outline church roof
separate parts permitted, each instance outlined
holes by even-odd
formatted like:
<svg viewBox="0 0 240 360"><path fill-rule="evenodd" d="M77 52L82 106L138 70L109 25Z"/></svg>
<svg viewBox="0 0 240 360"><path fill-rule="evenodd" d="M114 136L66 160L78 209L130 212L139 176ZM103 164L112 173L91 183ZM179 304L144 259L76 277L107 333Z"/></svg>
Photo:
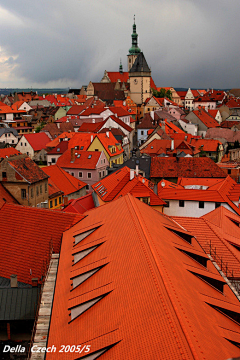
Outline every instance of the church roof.
<svg viewBox="0 0 240 360"><path fill-rule="evenodd" d="M151 71L148 65L143 53L141 52L140 52L135 61L132 67L129 72L129 73L142 72L151 72Z"/></svg>

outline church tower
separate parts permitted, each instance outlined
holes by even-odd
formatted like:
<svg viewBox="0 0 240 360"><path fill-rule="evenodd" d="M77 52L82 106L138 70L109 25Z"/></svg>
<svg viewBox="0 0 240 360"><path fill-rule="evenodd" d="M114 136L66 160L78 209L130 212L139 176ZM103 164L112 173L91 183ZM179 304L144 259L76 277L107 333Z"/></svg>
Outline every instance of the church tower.
<svg viewBox="0 0 240 360"><path fill-rule="evenodd" d="M150 97L151 95L151 71L142 52L140 52L137 57L134 63L129 72L130 88L130 96L133 101L138 105L140 105L144 103L146 99Z"/></svg>
<svg viewBox="0 0 240 360"><path fill-rule="evenodd" d="M134 14L134 20L132 37L132 46L129 50L128 59L128 72L129 72L135 61L138 55L141 51L139 47L138 46L138 35L136 31L135 16Z"/></svg>

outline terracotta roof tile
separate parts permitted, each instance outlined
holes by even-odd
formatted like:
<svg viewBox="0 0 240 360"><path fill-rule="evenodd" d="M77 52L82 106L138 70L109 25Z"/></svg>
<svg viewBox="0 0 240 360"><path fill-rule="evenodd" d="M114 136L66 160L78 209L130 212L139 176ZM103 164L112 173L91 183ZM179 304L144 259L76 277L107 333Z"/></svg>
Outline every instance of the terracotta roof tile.
<svg viewBox="0 0 240 360"><path fill-rule="evenodd" d="M218 122L207 112L202 108L201 109L195 110L193 112L201 121L206 127L211 128L215 128L219 126L220 126Z"/></svg>
<svg viewBox="0 0 240 360"><path fill-rule="evenodd" d="M46 270L46 266L49 260L49 251L52 246L54 253L59 253L62 235L63 231L67 230L70 226L76 223L82 219L82 215L78 214L63 213L58 211L28 207L17 205L5 204L0 210L0 246L1 250L0 257L0 272L2 277L9 278L13 274L17 275L18 281L31 284L32 278L36 278L40 281L42 276Z"/></svg>
<svg viewBox="0 0 240 360"><path fill-rule="evenodd" d="M63 209L64 212L78 213L83 214L87 211L92 209L95 208L95 205L93 200L92 193L91 193L77 199L73 199L69 201L68 206Z"/></svg>
<svg viewBox="0 0 240 360"><path fill-rule="evenodd" d="M87 169L91 169L95 170L101 155L101 151L88 151L78 150L73 148L65 151L63 155L58 158L57 164L59 167L66 168Z"/></svg>
<svg viewBox="0 0 240 360"><path fill-rule="evenodd" d="M12 147L8 147L10 148L6 148L0 149L0 158L8 158L15 155L20 155L21 153L19 151Z"/></svg>
<svg viewBox="0 0 240 360"><path fill-rule="evenodd" d="M48 178L48 177L45 173L35 162L25 155L21 155L17 156L14 156L7 159L8 164L23 178L29 183L31 184Z"/></svg>
<svg viewBox="0 0 240 360"><path fill-rule="evenodd" d="M239 355L239 348L230 342L234 337L239 342L240 325L224 314L225 308L240 313L239 302L195 239L188 238L191 244L176 233L191 235L170 219L137 200L129 194L115 201L87 212L87 216L78 224L64 234L62 244L49 333L48 346L55 345L58 349L61 344L90 344L89 356L103 349L107 351L102 355L105 360L159 359L159 353L162 360L175 359L222 360ZM95 246L99 247L77 262L77 253ZM83 354L67 353L67 359L85 358L87 354L83 350ZM189 254L197 255L206 262L206 267L193 259ZM79 316L81 304L92 306ZM212 286L204 278L222 287L223 293ZM46 360L55 359L55 353L46 353ZM221 313L212 307L220 304L223 309ZM98 298L98 303L85 303ZM70 285L78 281L81 285L77 286ZM80 282L83 273L86 281ZM89 234L83 232L96 230ZM94 276L90 272L95 270Z"/></svg>
<svg viewBox="0 0 240 360"><path fill-rule="evenodd" d="M219 178L225 178L226 176L225 172L219 168L217 164L213 163L215 162L209 158L205 157L201 158L185 158L162 158L156 157L152 158L151 167L150 178L162 178L171 177L169 178L178 177L184 177L188 178L191 177L196 178L194 177L210 178L214 177Z"/></svg>
<svg viewBox="0 0 240 360"><path fill-rule="evenodd" d="M32 147L34 151L38 151L44 149L49 142L50 138L44 133L45 132L41 133L25 134L23 135ZM21 142L21 139L20 140Z"/></svg>
<svg viewBox="0 0 240 360"><path fill-rule="evenodd" d="M87 185L83 182L77 179L73 176L69 174L58 166L59 165L52 165L43 168L44 172L49 176L54 183L64 194L66 196L78 191Z"/></svg>

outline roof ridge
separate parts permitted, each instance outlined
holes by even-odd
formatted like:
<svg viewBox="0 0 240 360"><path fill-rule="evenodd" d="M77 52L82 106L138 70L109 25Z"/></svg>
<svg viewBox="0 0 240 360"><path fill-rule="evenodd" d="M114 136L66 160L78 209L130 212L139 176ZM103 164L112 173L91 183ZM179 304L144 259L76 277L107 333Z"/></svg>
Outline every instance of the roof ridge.
<svg viewBox="0 0 240 360"><path fill-rule="evenodd" d="M71 182L70 181L66 174L65 175L66 172L60 167L56 164L56 165L60 170L65 177L72 186L77 190L79 189Z"/></svg>
<svg viewBox="0 0 240 360"><path fill-rule="evenodd" d="M174 312L185 337L185 339L189 346L189 350L192 352L194 359L198 359L197 354L191 340L186 331L185 325L183 323L179 312L177 308L174 303L172 296L168 290L168 285L163 276L163 272L162 267L158 266L158 262L155 255L157 254L161 262L161 259L156 248L154 249L156 254L154 252L148 240L149 236L152 239L151 235L146 233L148 230L147 226L143 219L144 218L140 219L141 215L140 213L136 211L136 208L133 202L131 195L127 194L127 196L132 207L132 209L139 222L138 227L139 225L143 233L149 248L149 250L153 258L157 268L160 276ZM165 302L159 290L159 288L156 277L154 280L155 275L153 270L150 266L150 261L147 255L147 249L144 250L144 245L141 240L139 232L137 228L137 225L132 217L133 222L140 241L142 247L150 270L156 286L158 292L162 303ZM132 212L127 201L126 202L129 209L130 217L132 214ZM152 245L155 246L152 240ZM170 316L169 311L167 316ZM145 227L141 224L144 223ZM179 341L179 347L181 344ZM159 212L159 216L161 216L160 214ZM184 349L181 350L184 351Z"/></svg>

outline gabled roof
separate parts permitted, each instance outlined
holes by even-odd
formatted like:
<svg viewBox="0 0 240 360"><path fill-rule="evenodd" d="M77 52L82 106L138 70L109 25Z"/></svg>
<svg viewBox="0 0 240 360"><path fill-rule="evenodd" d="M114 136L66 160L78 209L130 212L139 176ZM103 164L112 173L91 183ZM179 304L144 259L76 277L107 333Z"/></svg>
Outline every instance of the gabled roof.
<svg viewBox="0 0 240 360"><path fill-rule="evenodd" d="M68 141L61 141L57 146L49 151L48 151L47 155L54 155L63 154L68 148Z"/></svg>
<svg viewBox="0 0 240 360"><path fill-rule="evenodd" d="M70 149L75 147L78 146L79 148L79 150L87 150L90 145L92 141L96 135L95 133L77 133L75 132L73 137L69 140L68 148Z"/></svg>
<svg viewBox="0 0 240 360"><path fill-rule="evenodd" d="M81 114L86 108L85 105L74 105L68 110L67 115L77 115Z"/></svg>
<svg viewBox="0 0 240 360"><path fill-rule="evenodd" d="M60 196L64 194L63 191L60 190L52 180L51 177L49 177L48 182L48 195L49 199L54 198L57 196Z"/></svg>
<svg viewBox="0 0 240 360"><path fill-rule="evenodd" d="M65 151L63 155L58 159L57 164L59 167L66 168L86 169L90 169L95 170L98 162L101 156L101 152L99 151L85 151L77 150L72 148ZM73 155L74 160L73 162L72 157Z"/></svg>
<svg viewBox="0 0 240 360"><path fill-rule="evenodd" d="M150 197L150 205L161 205L166 204L161 199L153 192L154 184L145 178L140 175L134 175L133 179L130 179L130 169L126 166L121 169L106 177L92 186L93 189L104 202L108 202L123 196L129 193L138 198L143 197Z"/></svg>
<svg viewBox="0 0 240 360"><path fill-rule="evenodd" d="M117 142L116 137L115 139L114 135L110 132L106 133L100 133L96 134L94 139L95 141L95 138L98 138L104 148L107 152L110 157L113 157L122 153L123 153L123 149L121 144ZM116 148L116 152L112 153L110 150L112 146L115 146ZM118 147L118 146L120 145L120 151Z"/></svg>
<svg viewBox="0 0 240 360"><path fill-rule="evenodd" d="M47 269L50 251L53 246L53 253L59 253L62 236L62 233L74 224L81 220L83 216L79 214L61 213L63 212L9 204L4 204L0 210L0 272L2 277L9 278L12 274L16 274L18 281L28 284L32 284L32 278L38 278L39 282Z"/></svg>
<svg viewBox="0 0 240 360"><path fill-rule="evenodd" d="M206 127L210 128L214 128L220 126L218 122L207 112L202 108L198 109L193 111L193 112L201 121Z"/></svg>
<svg viewBox="0 0 240 360"><path fill-rule="evenodd" d="M238 206L233 202L238 202L240 197L240 185L235 182L229 175L221 181L218 181L214 184L208 187L204 185L204 189L200 189L202 184L198 186L195 184L192 186L184 187L178 184L176 189L175 183L170 186L162 186L162 181L158 183L158 195L162 198L168 200L180 200L214 202L224 203L228 205L236 214L240 215L240 210Z"/></svg>
<svg viewBox="0 0 240 360"><path fill-rule="evenodd" d="M151 167L150 177L155 178L163 178L184 177L188 178L192 177L213 178L225 178L226 176L225 172L219 168L217 164L214 163L214 161L207 157L177 158L173 157L163 158L156 157L152 158Z"/></svg>
<svg viewBox="0 0 240 360"><path fill-rule="evenodd" d="M210 253L224 274L230 278L240 278L240 255L239 251L240 247L240 230L239 225L240 221L240 217L222 206L199 218L179 217L173 217L173 219L187 230L194 234L201 245L206 252Z"/></svg>
<svg viewBox="0 0 240 360"><path fill-rule="evenodd" d="M153 121L151 117L150 113L146 113L144 117L139 125L137 125L137 129L154 129L158 126L157 125L153 125Z"/></svg>
<svg viewBox="0 0 240 360"><path fill-rule="evenodd" d="M196 149L205 151L210 152L217 152L219 145L223 145L222 144L219 140L207 139L196 139L192 138L190 144L196 147Z"/></svg>
<svg viewBox="0 0 240 360"><path fill-rule="evenodd" d="M95 133L99 132L106 122L106 119L105 121L94 123L87 122L82 123L78 130L78 132L89 133Z"/></svg>
<svg viewBox="0 0 240 360"><path fill-rule="evenodd" d="M73 176L69 174L60 167L57 165L52 165L50 166L44 167L44 172L50 177L52 182L64 193L64 196L66 196L76 192L86 186L86 183L83 182L77 179Z"/></svg>
<svg viewBox="0 0 240 360"><path fill-rule="evenodd" d="M132 67L129 72L129 73L142 72L147 72L151 73L151 71L148 65L144 55L142 52L140 52L137 57Z"/></svg>
<svg viewBox="0 0 240 360"><path fill-rule="evenodd" d="M48 143L47 143L46 147L53 148L57 146L61 141L68 141L73 137L74 137L76 133L75 132L75 131L71 132L64 132L56 138Z"/></svg>
<svg viewBox="0 0 240 360"><path fill-rule="evenodd" d="M111 82L115 83L119 81L117 80L120 80L120 82L127 82L129 78L129 76L128 72L107 72L107 74Z"/></svg>
<svg viewBox="0 0 240 360"><path fill-rule="evenodd" d="M46 148L46 146L49 142L50 139L45 132L40 133L26 134L23 135L29 143L33 149L35 151L39 151ZM21 142L21 138L19 141Z"/></svg>
<svg viewBox="0 0 240 360"><path fill-rule="evenodd" d="M8 147L10 148L6 148L0 149L0 158L8 158L12 156L18 155L22 154L19 151L12 147Z"/></svg>
<svg viewBox="0 0 240 360"><path fill-rule="evenodd" d="M14 113L14 112L11 107L0 101L0 114L5 114Z"/></svg>
<svg viewBox="0 0 240 360"><path fill-rule="evenodd" d="M130 114L124 107L120 106L113 106L108 108L110 109L108 110L112 111L113 114L118 117L129 117L130 115Z"/></svg>
<svg viewBox="0 0 240 360"><path fill-rule="evenodd" d="M110 115L106 120L106 121L111 118L113 121L123 128L129 132L129 133L133 131L133 129L123 121L114 115Z"/></svg>
<svg viewBox="0 0 240 360"><path fill-rule="evenodd" d="M105 360L118 360L159 359L159 353L162 360L176 359L199 360L225 359L239 355L239 341L240 325L233 318L239 318L240 309L239 302L195 239L172 220L147 206L130 195L126 195L115 201L87 212L87 216L78 224L64 234L62 244L57 277L47 346L60 348L61 344L90 344L90 352L79 354L68 352L67 358L71 360L88 356L94 360L102 354ZM56 354L48 352L45 360L55 359Z"/></svg>
<svg viewBox="0 0 240 360"><path fill-rule="evenodd" d="M49 178L35 162L25 155L17 155L19 156L14 156L4 160L8 162L8 163L16 172L20 177L19 180L23 178L24 179L30 184Z"/></svg>
<svg viewBox="0 0 240 360"><path fill-rule="evenodd" d="M81 114L81 117L93 115L100 115L105 111L108 109L104 107L104 105L101 106L89 107L84 110Z"/></svg>
<svg viewBox="0 0 240 360"><path fill-rule="evenodd" d="M49 132L50 135L52 139L56 138L57 136L61 135L62 132L58 127L56 123L49 123L45 125L42 129L40 133L45 132L43 133L48 132ZM48 141L49 143L49 139L48 137Z"/></svg>
<svg viewBox="0 0 240 360"><path fill-rule="evenodd" d="M0 208L3 204L7 203L14 204L18 204L18 201L9 193L7 189L5 189L3 185L0 182Z"/></svg>
<svg viewBox="0 0 240 360"><path fill-rule="evenodd" d="M69 205L62 210L62 211L67 212L84 214L85 212L94 208L95 208L95 205L93 200L92 193L91 193L76 199L71 199L68 204Z"/></svg>
<svg viewBox="0 0 240 360"><path fill-rule="evenodd" d="M174 140L176 141L169 140L155 139L149 143L145 148L141 150L141 153L147 154L151 156L156 156L161 153L163 152L168 155L173 156L173 154L177 154L180 151L184 151L186 155L187 154L191 155L192 156L198 153L199 153L199 151L194 149L196 148L195 147L187 142L182 140ZM173 150L171 150L171 145L173 145Z"/></svg>

